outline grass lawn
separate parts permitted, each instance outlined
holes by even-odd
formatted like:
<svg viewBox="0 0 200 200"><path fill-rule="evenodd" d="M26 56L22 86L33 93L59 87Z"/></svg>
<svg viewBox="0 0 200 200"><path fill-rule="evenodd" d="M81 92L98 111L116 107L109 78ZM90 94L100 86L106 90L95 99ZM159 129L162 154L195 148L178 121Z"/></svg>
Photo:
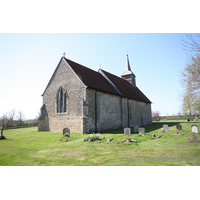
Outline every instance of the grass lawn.
<svg viewBox="0 0 200 200"><path fill-rule="evenodd" d="M137 143L117 143L126 139L121 128L120 130L109 131L101 133L101 137L106 137L99 144L98 141L90 142L81 140L87 137L87 134L71 133L69 138L62 136L62 133L44 132L38 132L36 127L16 129L4 130L4 136L8 139L4 140L0 140L0 166L137 166L185 166L189 165L198 166L200 165L200 142L189 143L188 138L188 133L191 132L191 125L195 123L200 131L200 124L198 121L188 122L186 120L178 121L167 120L153 123L153 125L141 126L145 128L145 136L134 134L132 129L131 139L137 140ZM164 124L168 124L169 128L169 132L161 133L160 130ZM177 124L181 124L183 131L179 131L180 135L174 135ZM161 135L163 136L160 138L152 138L152 134ZM107 138L113 138L113 142L107 143ZM200 136L198 133L198 138L200 141Z"/></svg>

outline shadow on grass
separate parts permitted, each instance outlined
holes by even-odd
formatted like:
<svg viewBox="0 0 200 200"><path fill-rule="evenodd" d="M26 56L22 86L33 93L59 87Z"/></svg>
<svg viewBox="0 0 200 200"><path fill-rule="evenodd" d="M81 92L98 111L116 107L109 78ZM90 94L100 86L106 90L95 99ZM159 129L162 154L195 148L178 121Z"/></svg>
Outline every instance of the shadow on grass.
<svg viewBox="0 0 200 200"><path fill-rule="evenodd" d="M146 133L157 130L163 128L164 123L165 124L169 125L167 126L170 127L175 126L181 123L191 123L191 125L196 123L193 121L191 122L153 122L152 124L148 125L138 126L141 127L145 128L145 133ZM101 132L103 134L124 134L124 129L118 129L114 130L110 130ZM135 133L134 130L134 129L135 128L131 127L131 134L137 134L139 133Z"/></svg>

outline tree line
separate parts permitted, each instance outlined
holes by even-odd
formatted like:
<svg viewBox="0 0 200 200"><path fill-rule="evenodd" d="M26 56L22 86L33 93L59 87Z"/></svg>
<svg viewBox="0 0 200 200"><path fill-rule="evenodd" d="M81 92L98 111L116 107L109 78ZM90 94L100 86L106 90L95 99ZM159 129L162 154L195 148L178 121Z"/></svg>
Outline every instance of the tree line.
<svg viewBox="0 0 200 200"><path fill-rule="evenodd" d="M0 117L0 125L1 125L5 128L3 129L14 128L24 127L33 126L37 126L38 118L39 117L35 117L35 119L27 121L25 119L24 113L21 111L20 110L17 114L14 109L10 111L11 112L6 113Z"/></svg>

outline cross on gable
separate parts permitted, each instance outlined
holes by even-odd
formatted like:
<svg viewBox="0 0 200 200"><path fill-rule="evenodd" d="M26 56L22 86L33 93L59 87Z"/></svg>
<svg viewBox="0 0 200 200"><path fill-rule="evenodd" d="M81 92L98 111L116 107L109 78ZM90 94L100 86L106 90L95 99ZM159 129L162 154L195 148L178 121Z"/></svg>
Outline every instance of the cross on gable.
<svg viewBox="0 0 200 200"><path fill-rule="evenodd" d="M64 58L66 54L66 53L64 51L63 56Z"/></svg>

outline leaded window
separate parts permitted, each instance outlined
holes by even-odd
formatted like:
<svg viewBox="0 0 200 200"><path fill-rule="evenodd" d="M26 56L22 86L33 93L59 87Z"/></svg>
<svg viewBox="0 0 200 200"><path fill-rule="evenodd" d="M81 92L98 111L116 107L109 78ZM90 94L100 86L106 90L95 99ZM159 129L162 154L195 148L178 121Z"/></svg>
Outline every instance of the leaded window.
<svg viewBox="0 0 200 200"><path fill-rule="evenodd" d="M66 112L67 108L67 95L65 90L61 87L60 87L57 93L56 101L57 105L57 113L61 113Z"/></svg>

